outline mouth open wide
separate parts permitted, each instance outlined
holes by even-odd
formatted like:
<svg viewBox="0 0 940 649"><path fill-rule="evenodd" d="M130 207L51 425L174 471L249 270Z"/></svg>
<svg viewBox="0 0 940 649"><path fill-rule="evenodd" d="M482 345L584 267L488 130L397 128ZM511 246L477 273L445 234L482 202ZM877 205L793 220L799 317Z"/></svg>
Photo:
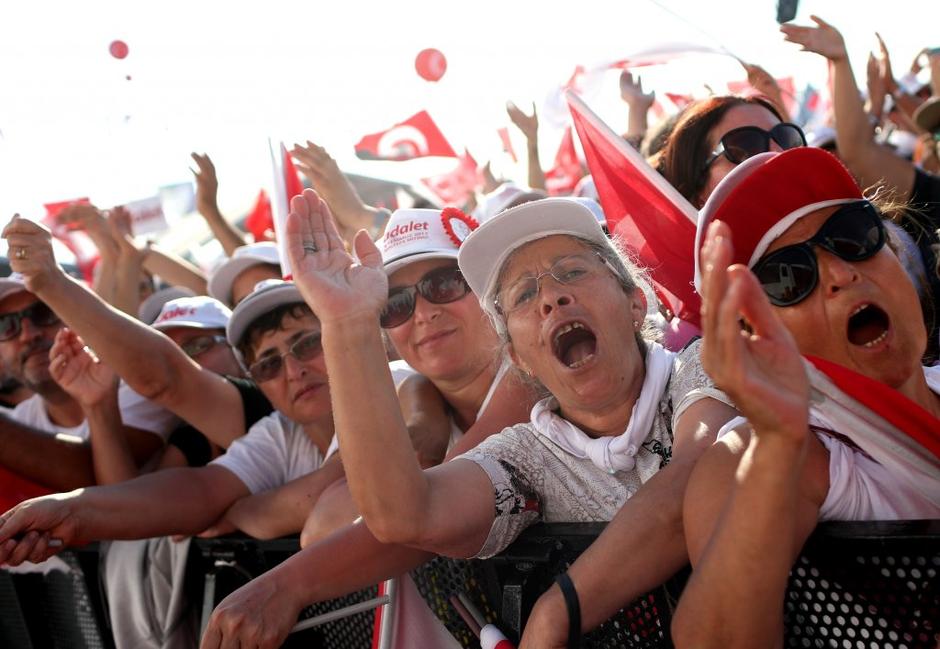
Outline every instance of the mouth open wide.
<svg viewBox="0 0 940 649"><path fill-rule="evenodd" d="M848 340L854 345L871 348L885 340L890 329L890 319L886 312L874 304L865 304L857 308L849 318L847 330Z"/></svg>
<svg viewBox="0 0 940 649"><path fill-rule="evenodd" d="M594 357L597 345L596 336L590 328L579 322L573 322L562 326L555 333L553 339L553 350L557 359L570 369L576 369L581 367Z"/></svg>

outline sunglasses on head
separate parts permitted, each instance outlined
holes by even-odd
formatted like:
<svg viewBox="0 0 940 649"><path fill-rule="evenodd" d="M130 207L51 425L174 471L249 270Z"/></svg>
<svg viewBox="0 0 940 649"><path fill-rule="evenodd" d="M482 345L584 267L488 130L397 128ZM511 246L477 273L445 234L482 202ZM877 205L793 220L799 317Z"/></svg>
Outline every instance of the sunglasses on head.
<svg viewBox="0 0 940 649"><path fill-rule="evenodd" d="M249 375L257 383L265 382L276 378L284 368L284 358L289 355L302 362L308 362L313 360L322 353L321 333L316 332L304 335L297 340L281 355L272 354L259 359L248 368Z"/></svg>
<svg viewBox="0 0 940 649"><path fill-rule="evenodd" d="M57 315L43 302L36 302L22 311L0 315L0 341L8 341L20 335L23 319L28 319L34 326L43 327L54 325L60 321Z"/></svg>
<svg viewBox="0 0 940 649"><path fill-rule="evenodd" d="M770 300L775 306L792 306L807 298L814 290L819 281L818 262L812 246L818 246L846 261L855 262L867 260L879 252L886 242L886 231L879 212L866 200L842 206L829 217L813 237L803 242L783 247L760 258L752 269Z"/></svg>
<svg viewBox="0 0 940 649"><path fill-rule="evenodd" d="M774 126L768 131L756 126L744 126L730 130L721 137L719 143L706 162L706 168L710 167L723 154L731 163L738 164L755 155L770 151L770 140L774 141L784 150L806 146L805 135L798 125L784 122Z"/></svg>
<svg viewBox="0 0 940 649"><path fill-rule="evenodd" d="M470 288L457 266L447 266L429 271L412 286L398 287L390 289L388 299L380 318L380 325L386 329L398 327L406 322L413 315L416 305L417 294L428 302L434 304L444 304L454 302L464 297L470 292Z"/></svg>

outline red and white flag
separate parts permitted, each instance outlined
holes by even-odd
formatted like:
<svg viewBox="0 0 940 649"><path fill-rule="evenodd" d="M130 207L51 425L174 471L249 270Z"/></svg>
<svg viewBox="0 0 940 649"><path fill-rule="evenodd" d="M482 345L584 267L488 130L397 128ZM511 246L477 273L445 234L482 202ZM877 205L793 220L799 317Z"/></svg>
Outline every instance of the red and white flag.
<svg viewBox="0 0 940 649"><path fill-rule="evenodd" d="M479 184L478 164L466 149L464 153L459 159L459 164L452 172L438 176L422 179L422 183L426 186L447 205L454 205L458 206L464 204Z"/></svg>
<svg viewBox="0 0 940 649"><path fill-rule="evenodd" d="M457 158L458 156L427 112L421 111L387 130L364 136L355 146L355 153L360 159L373 160L388 160L399 161L430 156L452 157Z"/></svg>
<svg viewBox="0 0 940 649"><path fill-rule="evenodd" d="M550 196L570 195L581 178L584 174L575 147L572 129L569 125L565 130L563 137L556 155L553 167L545 173L546 189Z"/></svg>
<svg viewBox="0 0 940 649"><path fill-rule="evenodd" d="M67 208L73 205L90 204L90 200L86 197L44 204L46 214L41 221L49 228L53 236L62 242L75 257L76 263L86 282L92 283L94 268L100 258L100 254L97 247L89 236L75 225L61 222L58 217Z"/></svg>
<svg viewBox="0 0 940 649"><path fill-rule="evenodd" d="M635 250L642 264L648 268L658 295L674 315L698 327L700 318L700 298L693 286L694 269L693 254L696 229L697 213L691 204L645 161L642 156L593 113L579 97L570 92L566 95L577 132L605 214L609 231Z"/></svg>
<svg viewBox="0 0 940 649"><path fill-rule="evenodd" d="M256 199L254 206L247 216L245 222L245 227L252 235L256 242L271 240L274 238L274 222L271 202L267 192L263 189L261 189Z"/></svg>
<svg viewBox="0 0 940 649"><path fill-rule="evenodd" d="M290 155L283 143L278 143L277 147L269 138L269 149L271 157L273 178L273 194L274 198L272 205L275 238L277 242L283 275L285 279L291 278L291 271L287 254L285 232L290 200L303 192L304 187Z"/></svg>

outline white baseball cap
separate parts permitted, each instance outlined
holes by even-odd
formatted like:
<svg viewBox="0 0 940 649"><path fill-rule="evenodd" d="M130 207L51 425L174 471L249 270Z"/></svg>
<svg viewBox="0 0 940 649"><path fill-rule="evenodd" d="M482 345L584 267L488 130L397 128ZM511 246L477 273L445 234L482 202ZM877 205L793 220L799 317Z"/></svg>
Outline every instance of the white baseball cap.
<svg viewBox="0 0 940 649"><path fill-rule="evenodd" d="M482 303L492 306L494 296L490 295L493 290L502 266L513 251L532 241L554 235L571 235L606 245L610 245L594 213L580 201L560 197L543 199L523 204L500 213L473 231L460 248L458 262L462 274Z"/></svg>
<svg viewBox="0 0 940 649"><path fill-rule="evenodd" d="M257 242L237 248L231 257L218 266L209 278L207 289L209 295L230 307L232 306L232 287L237 276L246 270L256 265L269 264L280 266L280 261L277 246L274 242Z"/></svg>
<svg viewBox="0 0 940 649"><path fill-rule="evenodd" d="M15 272L6 277L0 278L0 302L13 294L20 292L30 292L26 285L23 275Z"/></svg>
<svg viewBox="0 0 940 649"><path fill-rule="evenodd" d="M282 305L305 302L299 290L292 281L269 279L260 282L255 286L254 290L239 303L232 313L226 328L226 335L229 342L233 347L237 347L245 333L252 323L260 317Z"/></svg>
<svg viewBox="0 0 940 649"><path fill-rule="evenodd" d="M138 310L138 319L146 324L153 324L159 316L164 305L169 301L185 297L194 297L195 293L191 290L185 287L177 286L169 286L161 289L148 296L141 304Z"/></svg>
<svg viewBox="0 0 940 649"><path fill-rule="evenodd" d="M461 245L471 232L477 228L477 222L456 208L450 207L443 210L425 209L398 209L391 215L383 236L378 243L382 256L385 272L389 275L409 264L422 260L443 258L456 259Z"/></svg>
<svg viewBox="0 0 940 649"><path fill-rule="evenodd" d="M195 296L193 297L183 297L168 301L162 308L151 327L162 331L170 328L181 327L200 329L225 329L233 313L226 306L216 299L206 296Z"/></svg>

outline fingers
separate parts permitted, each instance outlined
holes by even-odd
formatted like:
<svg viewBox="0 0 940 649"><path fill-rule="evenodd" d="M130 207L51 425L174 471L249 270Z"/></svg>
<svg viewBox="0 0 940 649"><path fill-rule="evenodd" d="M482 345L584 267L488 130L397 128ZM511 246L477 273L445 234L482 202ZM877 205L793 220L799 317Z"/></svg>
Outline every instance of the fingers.
<svg viewBox="0 0 940 649"><path fill-rule="evenodd" d="M362 265L374 268L382 268L382 262L381 253L367 231L363 229L358 231L354 238L353 245L356 256Z"/></svg>
<svg viewBox="0 0 940 649"><path fill-rule="evenodd" d="M811 15L810 17L812 21L816 23L820 27L830 29L836 29L832 25L828 23L821 18L815 15Z"/></svg>
<svg viewBox="0 0 940 649"><path fill-rule="evenodd" d="M753 329L755 335L766 338L772 339L780 343L787 343L795 349L797 349L790 333L774 310L770 302L753 273L747 268L741 265L735 265L729 269L728 273L731 281L737 286L738 300L738 307L741 313Z"/></svg>

